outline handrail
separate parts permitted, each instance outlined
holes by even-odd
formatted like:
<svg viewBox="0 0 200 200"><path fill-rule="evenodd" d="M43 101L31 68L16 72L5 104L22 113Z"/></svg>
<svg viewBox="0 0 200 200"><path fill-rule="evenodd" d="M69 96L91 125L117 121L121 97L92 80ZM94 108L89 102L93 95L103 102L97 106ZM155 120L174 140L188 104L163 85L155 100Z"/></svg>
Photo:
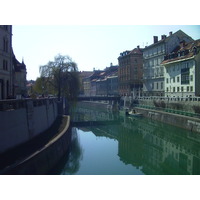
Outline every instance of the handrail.
<svg viewBox="0 0 200 200"><path fill-rule="evenodd" d="M179 110L168 108L164 108L152 106L139 104L135 104L135 107L139 107L153 110L158 110L164 112L172 113L186 116L195 117L200 118L200 114L196 113L188 112L183 110Z"/></svg>
<svg viewBox="0 0 200 200"><path fill-rule="evenodd" d="M27 102L32 102L34 107L43 106L41 105L46 105L48 100L49 105L50 104L51 104L55 101L57 101L57 98L48 98L34 99L29 98L25 99L14 99L4 100L0 100L0 111L6 111L19 109L24 108L26 108L27 104Z"/></svg>

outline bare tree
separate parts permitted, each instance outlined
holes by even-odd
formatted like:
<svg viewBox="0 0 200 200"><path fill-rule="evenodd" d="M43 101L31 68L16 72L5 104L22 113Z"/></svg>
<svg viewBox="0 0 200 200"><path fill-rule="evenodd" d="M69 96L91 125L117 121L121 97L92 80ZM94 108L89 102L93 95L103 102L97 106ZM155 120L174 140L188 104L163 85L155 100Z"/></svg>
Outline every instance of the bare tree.
<svg viewBox="0 0 200 200"><path fill-rule="evenodd" d="M40 71L41 77L44 77L45 82L51 85L57 93L58 95L58 99L60 100L61 95L66 97L70 100L73 100L77 95L79 90L79 86L78 69L77 64L74 62L72 60L69 56L65 56L58 54L59 55L55 56L54 61L49 61L47 65L40 66Z"/></svg>

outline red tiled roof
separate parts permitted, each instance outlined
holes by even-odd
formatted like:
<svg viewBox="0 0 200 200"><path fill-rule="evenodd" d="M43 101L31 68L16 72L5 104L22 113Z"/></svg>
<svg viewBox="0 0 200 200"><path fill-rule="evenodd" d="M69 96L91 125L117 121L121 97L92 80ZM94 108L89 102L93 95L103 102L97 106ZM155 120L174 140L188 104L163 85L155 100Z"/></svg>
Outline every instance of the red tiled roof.
<svg viewBox="0 0 200 200"><path fill-rule="evenodd" d="M188 43L187 43L184 45L180 45L175 48L170 54L169 53L163 62L162 60L162 65L172 62L185 59L188 59L194 56L195 55L194 48L200 48L200 39L192 42ZM179 52L180 54L181 52L185 52L185 54L183 55L178 56ZM170 55L173 55L174 53L174 56L170 57Z"/></svg>

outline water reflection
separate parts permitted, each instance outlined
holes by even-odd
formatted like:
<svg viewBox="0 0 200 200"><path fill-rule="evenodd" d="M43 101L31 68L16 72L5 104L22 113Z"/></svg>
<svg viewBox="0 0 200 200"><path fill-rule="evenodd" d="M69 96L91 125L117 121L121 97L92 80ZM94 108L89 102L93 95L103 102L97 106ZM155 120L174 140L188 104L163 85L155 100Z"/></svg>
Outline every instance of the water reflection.
<svg viewBox="0 0 200 200"><path fill-rule="evenodd" d="M183 129L146 119L137 119L125 117L121 117L118 115L106 112L96 112L96 111L84 108L79 108L73 118L74 121L90 121L88 120L97 121L113 120L118 123L113 124L99 125L95 124L85 128L79 128L83 130L90 131L97 137L105 137L116 140L118 143L118 156L120 161L124 163L124 165L131 165L145 174L200 174L200 135L197 133L192 133ZM82 149L80 146L77 131L73 131L73 136L72 147L69 159L64 168L62 174L74 174L78 172L80 167L80 162L84 156ZM113 169L117 167L114 165Z"/></svg>
<svg viewBox="0 0 200 200"><path fill-rule="evenodd" d="M80 165L80 160L81 160L83 155L82 152L82 148L80 146L79 139L76 131L74 130L76 129L72 129L72 138L71 142L70 151L68 157L68 159L63 169L61 174L67 174L71 175L75 174L79 171Z"/></svg>

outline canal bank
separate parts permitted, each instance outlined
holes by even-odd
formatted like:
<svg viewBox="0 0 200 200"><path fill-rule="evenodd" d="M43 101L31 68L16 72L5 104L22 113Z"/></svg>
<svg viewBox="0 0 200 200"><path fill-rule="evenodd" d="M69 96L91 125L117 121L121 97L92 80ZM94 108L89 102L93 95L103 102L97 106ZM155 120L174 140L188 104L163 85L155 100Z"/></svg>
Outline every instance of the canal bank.
<svg viewBox="0 0 200 200"><path fill-rule="evenodd" d="M70 116L59 116L56 120L54 124L46 131L41 134L36 138L28 142L5 153L0 156L1 160L1 165L0 174L28 175L26 174L32 175L47 174L59 161L66 153L69 149L71 139Z"/></svg>
<svg viewBox="0 0 200 200"><path fill-rule="evenodd" d="M137 112L142 113L144 117L149 118L153 120L159 121L164 123L183 128L190 131L200 133L200 118L196 117L187 116L175 113L171 113L163 111L152 109L137 107L139 106L135 105L134 108ZM77 104L81 106L81 108L95 109L97 111L108 111L109 105L108 103L97 102L93 102L91 101L89 102L80 102Z"/></svg>
<svg viewBox="0 0 200 200"><path fill-rule="evenodd" d="M143 116L151 119L154 120L169 124L175 126L183 128L191 131L194 132L200 133L200 119L192 117L173 113L169 113L162 111L158 111L150 109L135 107L134 108L137 112L142 113Z"/></svg>

